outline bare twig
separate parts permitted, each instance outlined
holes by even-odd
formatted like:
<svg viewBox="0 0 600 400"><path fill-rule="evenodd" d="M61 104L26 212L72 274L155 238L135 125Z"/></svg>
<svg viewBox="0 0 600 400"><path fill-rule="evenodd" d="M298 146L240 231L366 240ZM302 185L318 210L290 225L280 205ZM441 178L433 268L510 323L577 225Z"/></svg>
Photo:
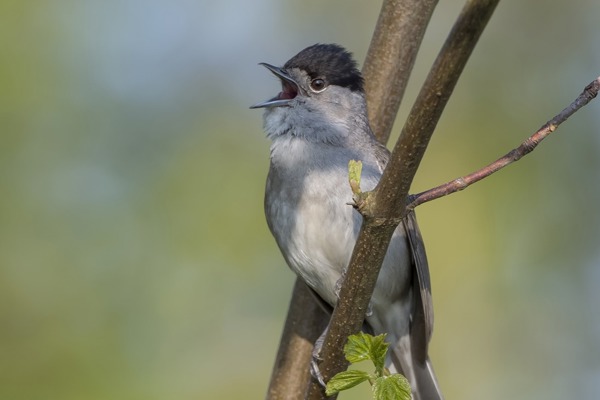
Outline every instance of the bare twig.
<svg viewBox="0 0 600 400"><path fill-rule="evenodd" d="M413 106L390 158L389 164L372 196L372 205L367 204L371 214L380 218L401 218L406 212L405 207L410 186L433 132L468 59L499 0L468 0L454 25L429 74ZM399 210L402 214L398 215Z"/></svg>
<svg viewBox="0 0 600 400"><path fill-rule="evenodd" d="M409 116L400 138L394 149L393 154L378 186L365 200L362 227L346 275L345 281L340 290L338 303L330 320L330 328L322 348L321 355L324 361L319 365L326 381L336 373L345 369L347 365L342 349L348 336L360 330L377 278L379 271L393 232L405 213L409 187L434 129L463 68L479 37L499 0L469 0L465 5L434 65ZM309 399L323 398L314 396Z"/></svg>
<svg viewBox="0 0 600 400"><path fill-rule="evenodd" d="M363 68L369 118L371 127L377 138L383 143L387 143L421 43L427 26L438 0L387 0L383 3Z"/></svg>
<svg viewBox="0 0 600 400"><path fill-rule="evenodd" d="M577 111L596 97L600 89L600 77L598 77L586 87L580 95L570 105L549 121L522 143L522 144L494 162L468 175L456 179L426 191L411 196L410 202L407 208L412 209L424 203L464 189L476 182L483 179L525 156L535 149L539 143L549 135L561 124Z"/></svg>

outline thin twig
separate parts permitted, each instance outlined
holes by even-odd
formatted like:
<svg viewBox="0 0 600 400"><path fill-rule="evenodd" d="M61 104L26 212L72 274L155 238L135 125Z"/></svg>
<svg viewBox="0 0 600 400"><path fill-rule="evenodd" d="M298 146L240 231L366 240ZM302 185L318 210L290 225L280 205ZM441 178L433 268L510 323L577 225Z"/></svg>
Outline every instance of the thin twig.
<svg viewBox="0 0 600 400"><path fill-rule="evenodd" d="M553 118L527 139L518 147L512 150L505 155L494 162L472 173L423 192L411 196L409 205L406 207L411 210L424 203L462 190L474 183L480 181L510 164L517 161L534 150L540 142L553 132L554 132L559 125L566 121L569 117L596 97L600 89L600 77L598 77L586 87L583 91L572 103Z"/></svg>
<svg viewBox="0 0 600 400"><path fill-rule="evenodd" d="M462 10L439 54L409 114L400 136L392 152L388 165L370 199L368 197L365 210L378 218L393 218L397 220L405 215L409 189L435 128L465 66L479 38L497 5L500 0L468 0Z"/></svg>

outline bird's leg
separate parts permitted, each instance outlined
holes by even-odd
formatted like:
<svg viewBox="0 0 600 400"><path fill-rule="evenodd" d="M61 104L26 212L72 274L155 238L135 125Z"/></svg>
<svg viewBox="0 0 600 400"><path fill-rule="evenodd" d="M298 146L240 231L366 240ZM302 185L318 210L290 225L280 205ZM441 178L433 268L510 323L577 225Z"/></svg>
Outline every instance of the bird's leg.
<svg viewBox="0 0 600 400"><path fill-rule="evenodd" d="M310 370L312 377L316 379L321 386L325 388L326 384L325 380L320 370L319 363L323 360L320 356L321 351L327 334L330 326L328 322L328 324L324 330L315 342L313 349L312 354L310 365ZM365 332L373 334L372 330L366 322L364 323L362 330ZM371 312L371 306L369 305L368 311Z"/></svg>

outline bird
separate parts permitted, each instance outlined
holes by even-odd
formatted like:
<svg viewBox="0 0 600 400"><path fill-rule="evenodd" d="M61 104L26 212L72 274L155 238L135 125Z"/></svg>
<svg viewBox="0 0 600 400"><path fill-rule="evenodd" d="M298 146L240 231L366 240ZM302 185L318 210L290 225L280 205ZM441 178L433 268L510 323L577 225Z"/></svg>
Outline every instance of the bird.
<svg viewBox="0 0 600 400"><path fill-rule="evenodd" d="M391 154L374 136L368 118L363 77L352 54L340 45L318 43L302 50L280 67L265 63L259 63L280 79L281 91L274 97L250 107L264 109L263 122L265 133L270 142L270 162L265 191L264 205L267 224L287 264L330 309L335 306L342 277L349 263L362 223L362 217L356 209L348 205L353 195L348 179L348 162L359 159L362 163L361 189L368 192L376 187ZM433 326L433 314L429 273L422 238L412 211L395 230L381 268L364 322L365 330L378 334L385 333L391 350L385 364L391 371L401 373L409 380L414 400L434 400L443 398L427 352Z"/></svg>

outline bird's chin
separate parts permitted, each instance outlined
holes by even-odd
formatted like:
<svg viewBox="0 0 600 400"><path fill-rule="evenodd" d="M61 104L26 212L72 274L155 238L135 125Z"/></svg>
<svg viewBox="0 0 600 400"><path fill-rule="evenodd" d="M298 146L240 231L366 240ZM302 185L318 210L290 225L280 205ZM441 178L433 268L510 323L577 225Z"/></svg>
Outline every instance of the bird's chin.
<svg viewBox="0 0 600 400"><path fill-rule="evenodd" d="M290 113L290 108L286 107L269 107L264 110L263 118L264 128L267 135L270 139L287 134L291 128L290 118L293 116Z"/></svg>

